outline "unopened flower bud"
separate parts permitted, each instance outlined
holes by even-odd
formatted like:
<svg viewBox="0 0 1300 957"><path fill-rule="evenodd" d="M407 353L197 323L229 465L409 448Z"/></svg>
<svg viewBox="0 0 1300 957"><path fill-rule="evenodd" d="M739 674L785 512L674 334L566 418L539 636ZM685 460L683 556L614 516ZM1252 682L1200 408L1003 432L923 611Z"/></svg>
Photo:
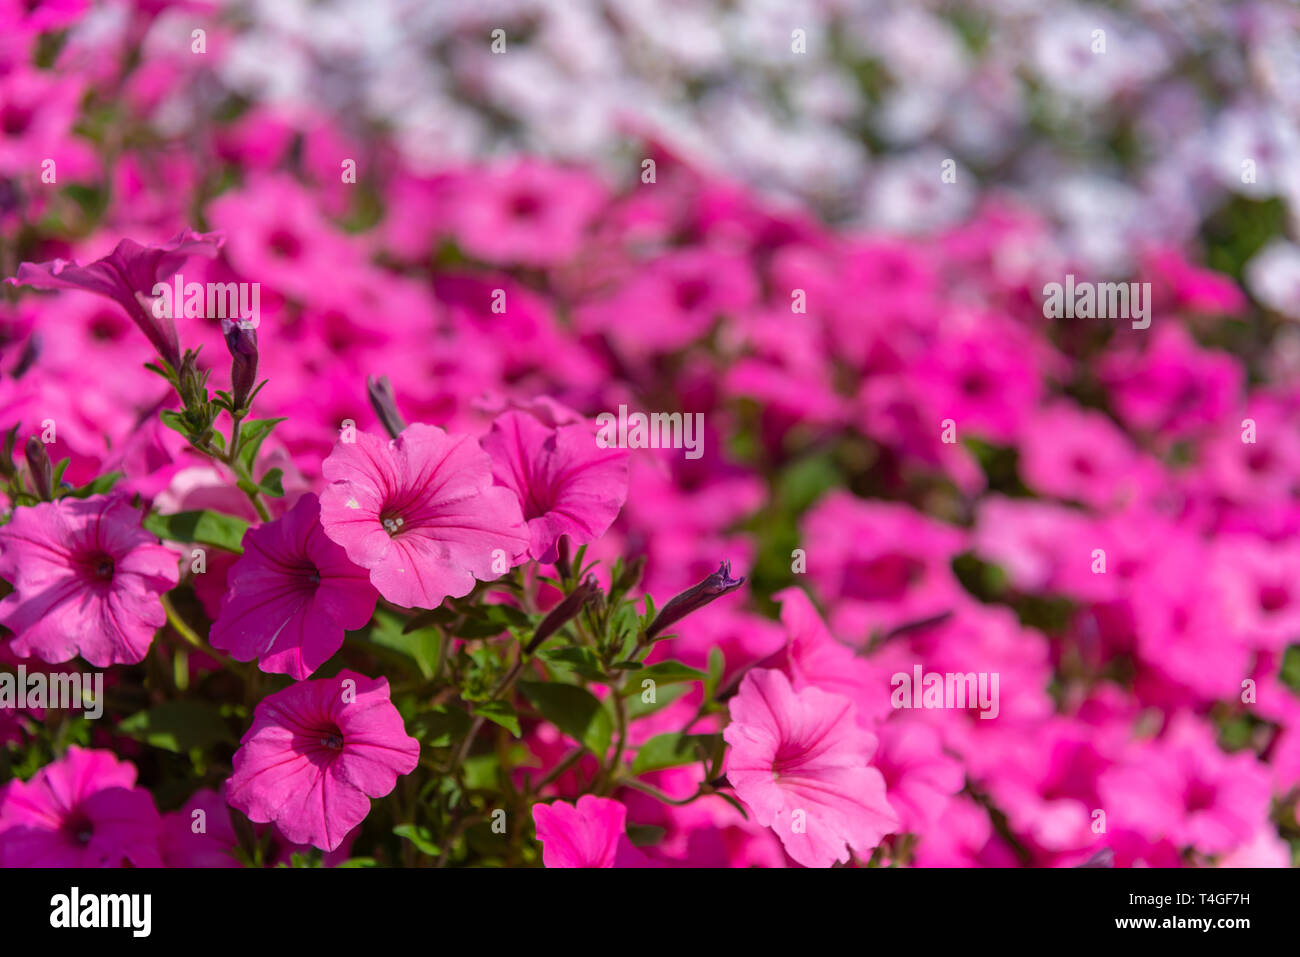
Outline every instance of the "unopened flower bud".
<svg viewBox="0 0 1300 957"><path fill-rule="evenodd" d="M0 473L7 481L15 478L17 473L13 463L13 456L19 427L16 423L5 436L3 447L0 451Z"/></svg>
<svg viewBox="0 0 1300 957"><path fill-rule="evenodd" d="M245 410L256 382L259 355L256 330L246 323L226 321L223 324L223 332L228 349L232 357L231 380L232 403L236 410Z"/></svg>
<svg viewBox="0 0 1300 957"><path fill-rule="evenodd" d="M395 439L407 426L397 408L391 385L387 376L382 376L377 380L372 376L367 376L367 392L372 405L382 424L391 437Z"/></svg>
<svg viewBox="0 0 1300 957"><path fill-rule="evenodd" d="M532 639L525 649L525 654L530 654L561 627L579 613L585 605L599 593L599 584L593 576L589 576L547 614L539 624Z"/></svg>
<svg viewBox="0 0 1300 957"><path fill-rule="evenodd" d="M25 449L25 456L37 496L44 501L53 501L53 467L44 444L35 435L28 439Z"/></svg>
<svg viewBox="0 0 1300 957"><path fill-rule="evenodd" d="M665 630L687 615L705 606L717 598L737 589L745 581L744 577L735 580L731 576L731 566L729 561L723 561L718 570L703 581L670 600L659 612L647 630L645 636L646 641L652 641Z"/></svg>

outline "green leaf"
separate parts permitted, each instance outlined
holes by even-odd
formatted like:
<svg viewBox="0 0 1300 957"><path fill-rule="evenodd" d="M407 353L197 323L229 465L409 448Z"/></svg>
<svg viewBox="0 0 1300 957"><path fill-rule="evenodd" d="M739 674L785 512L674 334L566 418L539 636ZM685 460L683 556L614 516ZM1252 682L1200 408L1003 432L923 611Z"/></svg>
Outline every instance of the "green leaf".
<svg viewBox="0 0 1300 957"><path fill-rule="evenodd" d="M115 471L97 477L87 484L77 487L66 493L67 497L84 498L94 495L107 493L119 479L123 477L123 472Z"/></svg>
<svg viewBox="0 0 1300 957"><path fill-rule="evenodd" d="M720 736L716 734L685 734L674 732L655 736L644 743L638 751L632 766L633 774L640 774L661 769L689 764L707 759Z"/></svg>
<svg viewBox="0 0 1300 957"><path fill-rule="evenodd" d="M166 409L160 411L160 418L163 424L187 438L189 437L190 431L181 415L174 410Z"/></svg>
<svg viewBox="0 0 1300 957"><path fill-rule="evenodd" d="M412 720L412 728L418 738L431 747L447 747L467 734L472 722L466 710L454 705L448 705L420 714Z"/></svg>
<svg viewBox="0 0 1300 957"><path fill-rule="evenodd" d="M588 648L570 646L558 648L545 648L538 654L547 661L556 664L590 680L605 682L608 678L602 669L599 658Z"/></svg>
<svg viewBox="0 0 1300 957"><path fill-rule="evenodd" d="M605 706L589 692L574 685L521 681L518 687L527 700L548 720L554 724L563 732L581 743L599 757L603 757L608 750L612 736L612 719Z"/></svg>
<svg viewBox="0 0 1300 957"><path fill-rule="evenodd" d="M264 474L257 485L257 489L270 497L279 498L284 496L284 490L282 484L283 469L273 467Z"/></svg>
<svg viewBox="0 0 1300 957"><path fill-rule="evenodd" d="M715 696L724 675L725 665L725 655L720 647L715 646L710 649L708 657L708 673L704 681L705 701L711 701Z"/></svg>
<svg viewBox="0 0 1300 957"><path fill-rule="evenodd" d="M637 693L641 687L640 682L646 679L653 679L659 685L702 680L706 678L705 673L676 661L663 661L648 666L637 673L636 677L637 681L636 687L625 687L623 691L624 695L631 695Z"/></svg>
<svg viewBox="0 0 1300 957"><path fill-rule="evenodd" d="M178 753L186 753L195 748L204 749L218 743L233 743L233 736L228 725L217 708L206 702L188 699L165 702L151 709L131 715L118 724L118 731L154 747Z"/></svg>
<svg viewBox="0 0 1300 957"><path fill-rule="evenodd" d="M516 737L521 737L521 730L517 714L513 706L508 702L501 700L495 700L476 704L471 709L472 714L483 717L507 729Z"/></svg>
<svg viewBox="0 0 1300 957"><path fill-rule="evenodd" d="M435 857L440 856L441 850L433 841L431 832L427 828L413 824L403 824L393 828L393 833L398 836L410 841L422 854Z"/></svg>
<svg viewBox="0 0 1300 957"><path fill-rule="evenodd" d="M666 828L652 825L629 825L626 829L627 836L632 844L639 847L646 846L654 846L660 843L666 833Z"/></svg>
<svg viewBox="0 0 1300 957"><path fill-rule="evenodd" d="M688 689L685 684L669 685L656 688L654 701L646 702L643 697L643 691L638 683L627 702L627 708L629 720L637 720L662 709L686 693ZM632 680L636 682L636 675Z"/></svg>
<svg viewBox="0 0 1300 957"><path fill-rule="evenodd" d="M373 623L365 639L379 646L399 653L415 663L424 679L431 679L436 672L441 648L440 636L435 629L429 628L407 631L403 619L380 607L376 611Z"/></svg>
<svg viewBox="0 0 1300 957"><path fill-rule="evenodd" d="M253 471L253 465L261 445L279 422L285 421L284 417L279 418L247 420L242 423L239 440L239 448L237 456L237 462L241 467L243 472L251 475Z"/></svg>
<svg viewBox="0 0 1300 957"><path fill-rule="evenodd" d="M159 537L167 540L202 544L223 549L238 554L242 554L242 538L249 524L241 519L211 510L197 510L180 512L168 515L152 513L145 517L142 525Z"/></svg>

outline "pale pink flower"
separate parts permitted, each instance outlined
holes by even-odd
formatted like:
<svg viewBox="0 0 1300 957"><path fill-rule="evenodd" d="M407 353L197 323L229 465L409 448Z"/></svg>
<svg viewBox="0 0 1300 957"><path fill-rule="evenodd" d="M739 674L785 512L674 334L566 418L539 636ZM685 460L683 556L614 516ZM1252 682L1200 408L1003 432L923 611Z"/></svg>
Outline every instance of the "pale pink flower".
<svg viewBox="0 0 1300 957"><path fill-rule="evenodd" d="M876 745L875 737L857 726L853 704L847 699L810 686L796 693L782 671L760 668L747 674L730 706L731 722L723 733L729 746L725 775L740 799L751 809L757 822L775 830L791 857L804 866L821 867L849 860L850 850L867 855L888 834L900 828L899 818L886 799L884 778L869 762Z"/></svg>
<svg viewBox="0 0 1300 957"><path fill-rule="evenodd" d="M157 629L166 622L159 596L175 586L180 578L175 554L140 526L141 511L120 495L73 498L15 509L11 521L0 529L0 575L13 583L14 590L0 602L0 622L14 632L12 651L21 656L34 656L51 663L66 661L79 654L96 667L141 662Z"/></svg>
<svg viewBox="0 0 1300 957"><path fill-rule="evenodd" d="M332 678L299 682L262 700L255 710L253 721L233 759L233 774L227 782L225 795L230 804L258 823L274 823L289 841L333 851L368 814L371 798L390 794L399 776L412 772L419 760L419 742L405 733L401 716L390 701L388 681L345 670Z"/></svg>
<svg viewBox="0 0 1300 957"><path fill-rule="evenodd" d="M615 519L626 498L628 486L628 455L624 449L598 447L594 431L585 423L550 427L537 417L522 411L508 411L498 417L481 443L492 459L494 480L516 494L530 533L530 557L549 564L557 559L559 538L567 534L574 545L587 544L601 537Z"/></svg>
<svg viewBox="0 0 1300 957"><path fill-rule="evenodd" d="M407 427L396 439L388 442L366 433L357 433L355 443L339 443L323 464L323 475L333 483L321 495L321 523L327 536L344 547L350 560L369 570L372 583L386 599L404 607L435 608L446 597L466 596L476 581L496 579L528 550L529 540L516 497L509 489L492 485L490 457L467 435L450 435L437 427L416 423Z"/></svg>

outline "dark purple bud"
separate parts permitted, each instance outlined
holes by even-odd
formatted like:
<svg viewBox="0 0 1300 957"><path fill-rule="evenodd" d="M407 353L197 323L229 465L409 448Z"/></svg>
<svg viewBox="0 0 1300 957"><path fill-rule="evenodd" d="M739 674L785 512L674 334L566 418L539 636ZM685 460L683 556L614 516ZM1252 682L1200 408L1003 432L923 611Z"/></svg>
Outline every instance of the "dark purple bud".
<svg viewBox="0 0 1300 957"><path fill-rule="evenodd" d="M228 349L232 357L231 382L231 390L233 405L236 410L246 410L256 381L259 357L256 330L241 322L223 321L223 332Z"/></svg>
<svg viewBox="0 0 1300 957"><path fill-rule="evenodd" d="M13 457L19 425L15 424L5 436L3 447L0 451L0 474L8 480L15 478L17 473L13 463Z"/></svg>
<svg viewBox="0 0 1300 957"><path fill-rule="evenodd" d="M372 376L367 377L367 390L370 401L382 424L391 437L395 439L406 428L406 423L397 409L393 392L387 376L382 376L377 380Z"/></svg>
<svg viewBox="0 0 1300 957"><path fill-rule="evenodd" d="M53 467L44 444L35 435L28 439L25 449L25 456L37 496L44 501L53 501Z"/></svg>
<svg viewBox="0 0 1300 957"><path fill-rule="evenodd" d="M39 335L33 333L27 340L21 353L10 374L15 379L21 378L36 362L39 357L41 344Z"/></svg>
<svg viewBox="0 0 1300 957"><path fill-rule="evenodd" d="M1110 868L1114 866L1114 856L1112 848L1103 848L1086 861L1075 866L1078 868Z"/></svg>
<svg viewBox="0 0 1300 957"><path fill-rule="evenodd" d="M731 565L729 561L722 561L719 570L700 583L670 600L660 611L647 630L645 636L645 641L652 641L665 630L687 615L705 606L717 598L733 591L745 582L744 578L735 579L731 578Z"/></svg>
<svg viewBox="0 0 1300 957"><path fill-rule="evenodd" d="M590 575L546 615L538 626L524 653L530 654L567 622L576 616L587 603L599 593L599 585L595 577Z"/></svg>

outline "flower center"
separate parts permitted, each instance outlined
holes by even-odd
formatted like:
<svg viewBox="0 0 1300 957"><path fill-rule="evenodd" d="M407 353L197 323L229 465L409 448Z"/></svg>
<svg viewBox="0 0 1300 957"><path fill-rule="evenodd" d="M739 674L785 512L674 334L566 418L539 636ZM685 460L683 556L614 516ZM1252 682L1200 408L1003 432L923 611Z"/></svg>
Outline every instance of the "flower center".
<svg viewBox="0 0 1300 957"><path fill-rule="evenodd" d="M88 846L93 837L94 829L91 821L85 814L79 811L73 811L65 821L62 829L66 836L79 845Z"/></svg>
<svg viewBox="0 0 1300 957"><path fill-rule="evenodd" d="M396 536L402 529L405 523L403 517L394 510L386 510L380 513L380 520L383 527L390 536Z"/></svg>
<svg viewBox="0 0 1300 957"><path fill-rule="evenodd" d="M336 732L328 731L321 735L320 742L322 746L337 751L341 751L344 743L341 735Z"/></svg>

